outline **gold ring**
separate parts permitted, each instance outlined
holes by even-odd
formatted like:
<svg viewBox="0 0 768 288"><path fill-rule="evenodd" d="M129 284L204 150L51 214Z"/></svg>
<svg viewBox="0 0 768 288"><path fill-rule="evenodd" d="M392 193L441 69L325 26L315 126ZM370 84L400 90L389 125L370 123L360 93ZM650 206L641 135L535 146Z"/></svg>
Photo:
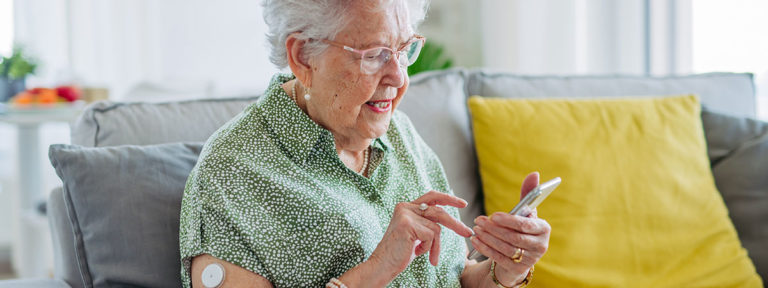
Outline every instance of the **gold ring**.
<svg viewBox="0 0 768 288"><path fill-rule="evenodd" d="M515 263L521 263L524 255L524 251L523 249L518 247L515 252L515 254L511 257L509 258Z"/></svg>

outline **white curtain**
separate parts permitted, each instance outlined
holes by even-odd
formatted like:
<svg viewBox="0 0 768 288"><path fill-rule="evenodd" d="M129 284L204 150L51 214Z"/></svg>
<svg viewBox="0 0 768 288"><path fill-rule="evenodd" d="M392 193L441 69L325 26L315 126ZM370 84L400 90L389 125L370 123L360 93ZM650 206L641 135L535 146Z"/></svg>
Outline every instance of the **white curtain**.
<svg viewBox="0 0 768 288"><path fill-rule="evenodd" d="M670 1L664 0L535 0L482 0L481 5L483 40L483 66L505 69L524 74L659 74L686 73L690 68L690 52L690 26L685 24L690 15L689 0Z"/></svg>
<svg viewBox="0 0 768 288"><path fill-rule="evenodd" d="M15 33L17 41L31 49L42 61L43 65L38 76L30 81L44 85L54 85L66 82L76 82L84 85L108 87L112 98L120 100L137 87L155 87L166 86L167 90L176 90L189 98L251 95L261 93L268 83L270 76L277 70L268 60L265 38L266 26L262 20L260 1L242 0L206 1L202 0L15 0Z"/></svg>

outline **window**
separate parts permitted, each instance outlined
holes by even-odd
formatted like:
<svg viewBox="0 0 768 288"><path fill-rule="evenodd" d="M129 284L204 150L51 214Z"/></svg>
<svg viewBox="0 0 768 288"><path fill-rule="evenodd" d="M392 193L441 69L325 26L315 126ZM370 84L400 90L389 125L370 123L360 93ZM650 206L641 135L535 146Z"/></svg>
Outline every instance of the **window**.
<svg viewBox="0 0 768 288"><path fill-rule="evenodd" d="M692 69L696 73L718 71L745 72L754 73L757 92L757 107L758 117L764 120L768 120L768 34L764 31L768 24L768 18L764 15L768 8L768 1L760 0L698 0L692 2L693 32L693 42Z"/></svg>
<svg viewBox="0 0 768 288"><path fill-rule="evenodd" d="M13 38L13 0L0 0L0 54L5 56L10 54L12 48Z"/></svg>

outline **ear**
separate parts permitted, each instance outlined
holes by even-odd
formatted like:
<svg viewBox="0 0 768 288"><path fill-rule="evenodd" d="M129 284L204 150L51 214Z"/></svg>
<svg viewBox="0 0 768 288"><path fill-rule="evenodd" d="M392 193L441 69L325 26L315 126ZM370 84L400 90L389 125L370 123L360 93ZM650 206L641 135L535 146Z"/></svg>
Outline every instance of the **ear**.
<svg viewBox="0 0 768 288"><path fill-rule="evenodd" d="M311 76L312 70L309 61L306 59L302 59L301 53L307 41L296 38L297 33L291 33L286 40L286 48L288 64L292 72L302 84L304 87L311 87Z"/></svg>

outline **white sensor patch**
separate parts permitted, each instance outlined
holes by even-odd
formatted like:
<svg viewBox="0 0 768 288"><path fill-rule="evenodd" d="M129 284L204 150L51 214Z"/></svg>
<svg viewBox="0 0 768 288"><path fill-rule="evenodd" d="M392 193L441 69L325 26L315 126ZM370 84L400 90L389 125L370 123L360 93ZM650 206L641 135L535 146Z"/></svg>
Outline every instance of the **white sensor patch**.
<svg viewBox="0 0 768 288"><path fill-rule="evenodd" d="M209 288L216 288L220 286L223 282L225 275L225 271L222 265L217 263L213 263L206 266L202 273L202 283L204 287Z"/></svg>

